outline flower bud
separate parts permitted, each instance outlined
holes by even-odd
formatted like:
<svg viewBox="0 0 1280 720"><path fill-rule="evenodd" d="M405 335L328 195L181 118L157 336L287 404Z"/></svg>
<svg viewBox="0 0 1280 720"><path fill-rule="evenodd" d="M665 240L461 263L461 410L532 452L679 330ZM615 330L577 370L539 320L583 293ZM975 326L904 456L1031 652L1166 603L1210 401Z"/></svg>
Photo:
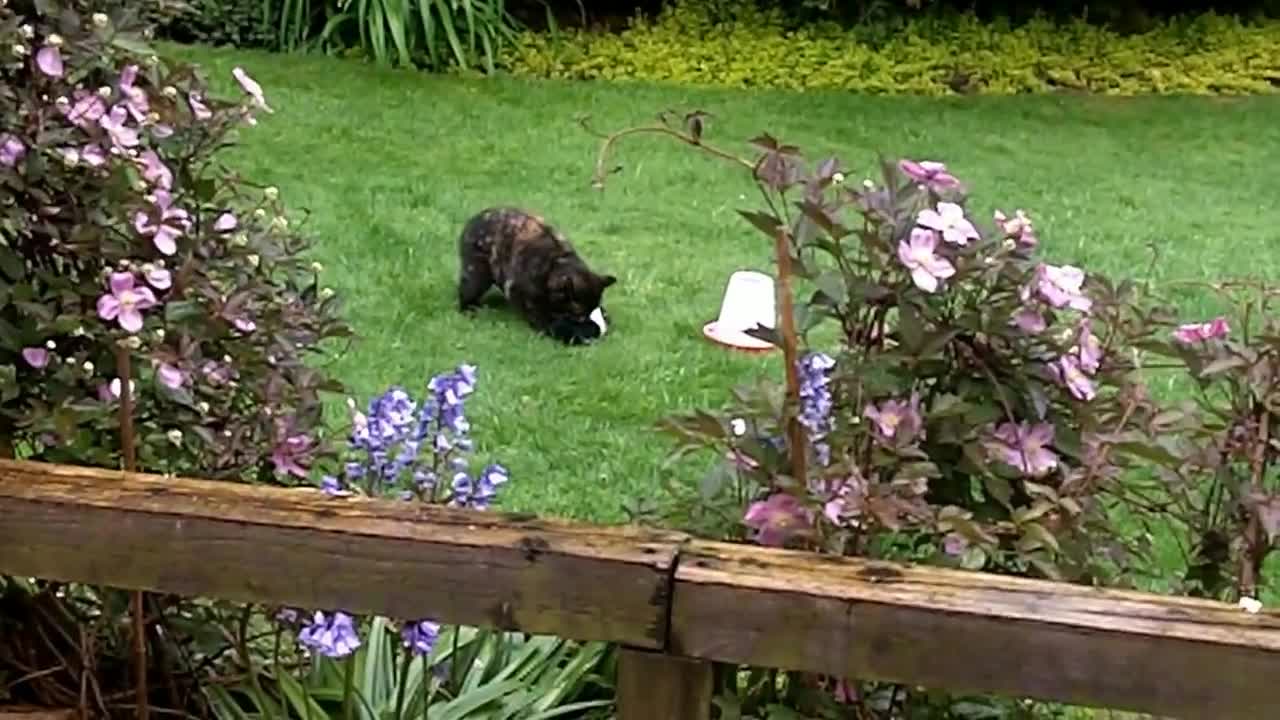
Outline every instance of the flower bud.
<svg viewBox="0 0 1280 720"><path fill-rule="evenodd" d="M103 13L99 12L92 15L92 21L95 26L99 28L105 28L109 22L109 17Z"/></svg>
<svg viewBox="0 0 1280 720"><path fill-rule="evenodd" d="M319 293L319 297L323 300L327 300L333 297L335 293L332 288L325 287L321 289Z"/></svg>
<svg viewBox="0 0 1280 720"><path fill-rule="evenodd" d="M197 404L197 408L201 414L207 414L210 409L210 405L206 401L201 401Z"/></svg>
<svg viewBox="0 0 1280 720"><path fill-rule="evenodd" d="M101 98L106 99L112 96L112 87L103 85L98 88L97 93Z"/></svg>
<svg viewBox="0 0 1280 720"><path fill-rule="evenodd" d="M82 368L85 373L90 375L93 374L95 367L93 363L89 361L85 361L82 366Z"/></svg>
<svg viewBox="0 0 1280 720"><path fill-rule="evenodd" d="M56 344L54 340L49 340L45 343L45 347L49 350L56 350Z"/></svg>
<svg viewBox="0 0 1280 720"><path fill-rule="evenodd" d="M58 47L62 46L64 42L62 36L55 34L50 34L46 39L46 43L50 46L54 47Z"/></svg>
<svg viewBox="0 0 1280 720"><path fill-rule="evenodd" d="M175 445L180 445L183 439L183 433L177 429L172 429L166 433L168 440Z"/></svg>
<svg viewBox="0 0 1280 720"><path fill-rule="evenodd" d="M251 254L247 256L248 263L255 268L259 267L260 261L260 256L256 254Z"/></svg>
<svg viewBox="0 0 1280 720"><path fill-rule="evenodd" d="M278 189L274 186L269 186L264 189L264 196L271 200L277 200L279 193Z"/></svg>
<svg viewBox="0 0 1280 720"><path fill-rule="evenodd" d="M163 88L162 93L167 97L171 99L176 99L178 95L178 92L177 88L171 85L168 85Z"/></svg>
<svg viewBox="0 0 1280 720"><path fill-rule="evenodd" d="M86 335L86 332L83 326L77 326L71 333L73 337L81 337Z"/></svg>
<svg viewBox="0 0 1280 720"><path fill-rule="evenodd" d="M158 341L162 341L165 339L166 333L163 328L157 328L154 332L155 336Z"/></svg>
<svg viewBox="0 0 1280 720"><path fill-rule="evenodd" d="M318 274L323 271L323 265L318 262L312 262L310 267L313 272Z"/></svg>
<svg viewBox="0 0 1280 720"><path fill-rule="evenodd" d="M254 212L255 217L260 219L265 217L266 213L265 209L261 208L257 208Z"/></svg>
<svg viewBox="0 0 1280 720"><path fill-rule="evenodd" d="M232 239L232 243L234 246L241 247L247 246L249 240L247 234L243 233L237 233Z"/></svg>
<svg viewBox="0 0 1280 720"><path fill-rule="evenodd" d="M124 347L131 350L136 350L140 348L142 343L141 339L135 335L131 335L121 340L119 344Z"/></svg>
<svg viewBox="0 0 1280 720"><path fill-rule="evenodd" d="M832 179L833 183L838 184L842 184L845 180L844 174L840 172L837 172L832 175Z"/></svg>
<svg viewBox="0 0 1280 720"><path fill-rule="evenodd" d="M278 216L272 219L271 226L274 230L281 231L287 229L288 225L288 219L282 216Z"/></svg>
<svg viewBox="0 0 1280 720"><path fill-rule="evenodd" d="M35 37L35 32L34 27L30 24L25 24L20 27L20 31L23 37L27 39L31 39Z"/></svg>
<svg viewBox="0 0 1280 720"><path fill-rule="evenodd" d="M27 54L28 50L26 46L22 44L16 44L12 46L12 52L15 56L19 57L23 57Z"/></svg>
<svg viewBox="0 0 1280 720"><path fill-rule="evenodd" d="M67 149L62 154L63 163L66 168L73 168L80 163L80 155L78 151L74 149Z"/></svg>

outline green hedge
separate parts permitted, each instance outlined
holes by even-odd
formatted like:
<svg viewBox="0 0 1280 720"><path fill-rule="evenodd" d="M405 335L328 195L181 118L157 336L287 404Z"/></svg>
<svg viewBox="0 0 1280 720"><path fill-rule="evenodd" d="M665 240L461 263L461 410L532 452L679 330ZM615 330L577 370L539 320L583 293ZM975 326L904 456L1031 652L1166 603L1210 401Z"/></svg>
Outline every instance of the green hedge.
<svg viewBox="0 0 1280 720"><path fill-rule="evenodd" d="M1171 21L1148 33L1123 35L1081 22L1058 24L1040 20L1014 27L1006 23L984 23L969 15L903 21L894 28L845 30L831 24L788 30L781 12L757 9L752 3L703 0L675 4L652 19L637 17L624 32L612 34L565 30L555 35L524 33L504 57L504 66L515 74L548 78L638 80L732 87L827 88L879 94L947 94L957 92L1008 94L1072 90L1111 94L1246 94L1275 92L1280 85L1280 22L1249 23L1213 14ZM732 6L731 19L725 20L725 5Z"/></svg>

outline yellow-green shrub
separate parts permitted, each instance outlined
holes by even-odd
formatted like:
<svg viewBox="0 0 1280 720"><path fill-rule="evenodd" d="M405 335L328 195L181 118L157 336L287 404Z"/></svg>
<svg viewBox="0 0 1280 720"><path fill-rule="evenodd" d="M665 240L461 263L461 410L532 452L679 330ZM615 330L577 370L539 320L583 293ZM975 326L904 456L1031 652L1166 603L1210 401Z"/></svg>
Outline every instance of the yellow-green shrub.
<svg viewBox="0 0 1280 720"><path fill-rule="evenodd" d="M878 94L946 94L959 91L998 94L1035 93L1066 89L1109 94L1242 94L1275 92L1280 85L1280 21L1254 25L1212 14L1169 23L1151 32L1126 36L1080 22L1065 24L1037 21L1014 28L1002 23L984 23L971 16L909 20L874 37L865 30L854 32L828 24L788 30L780 14L733 2L732 19L724 22L726 2L702 1L673 5L651 20L638 17L619 35L568 30L557 35L524 33L504 57L503 65L515 74L550 78L660 81L693 85L787 88L828 88Z"/></svg>

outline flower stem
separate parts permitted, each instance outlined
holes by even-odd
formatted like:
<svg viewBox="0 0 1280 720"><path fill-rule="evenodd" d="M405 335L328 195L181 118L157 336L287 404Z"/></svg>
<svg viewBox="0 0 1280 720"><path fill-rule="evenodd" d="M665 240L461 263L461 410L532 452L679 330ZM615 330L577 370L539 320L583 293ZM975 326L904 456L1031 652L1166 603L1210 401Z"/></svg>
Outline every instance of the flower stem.
<svg viewBox="0 0 1280 720"><path fill-rule="evenodd" d="M404 704L410 668L415 656L410 649L406 649L404 655L405 655L397 689L395 712L394 716L395 720L402 720ZM429 681L429 679L424 673L424 682Z"/></svg>
<svg viewBox="0 0 1280 720"><path fill-rule="evenodd" d="M354 690L355 666L355 655L353 654L347 658L346 663L344 679L343 700L343 716L344 720L352 720L354 711L354 704L353 700Z"/></svg>
<svg viewBox="0 0 1280 720"><path fill-rule="evenodd" d="M799 403L800 391L797 351L797 338L795 326L791 281L790 234L780 227L775 234L775 251L778 268L778 285L777 290L780 309L782 350L786 367L786 379L788 402L794 407ZM793 414L788 420L788 442L791 456L792 472L795 480L803 485L807 481L806 458L806 438L798 417Z"/></svg>

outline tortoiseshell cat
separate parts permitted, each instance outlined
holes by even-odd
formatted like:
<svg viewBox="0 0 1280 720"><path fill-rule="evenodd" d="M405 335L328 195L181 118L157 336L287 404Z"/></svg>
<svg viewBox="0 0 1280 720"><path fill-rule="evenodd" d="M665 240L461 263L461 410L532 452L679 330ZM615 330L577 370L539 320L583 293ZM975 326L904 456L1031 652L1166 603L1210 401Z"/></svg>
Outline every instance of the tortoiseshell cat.
<svg viewBox="0 0 1280 720"><path fill-rule="evenodd" d="M600 307L604 290L617 282L613 275L601 275L592 271L578 255L566 237L539 216L514 207L492 207L479 212L466 223L459 239L460 264L458 293L459 309L465 312L475 307L491 286L497 286L507 300L533 328L569 344L588 342L603 333L603 326L589 317Z"/></svg>

